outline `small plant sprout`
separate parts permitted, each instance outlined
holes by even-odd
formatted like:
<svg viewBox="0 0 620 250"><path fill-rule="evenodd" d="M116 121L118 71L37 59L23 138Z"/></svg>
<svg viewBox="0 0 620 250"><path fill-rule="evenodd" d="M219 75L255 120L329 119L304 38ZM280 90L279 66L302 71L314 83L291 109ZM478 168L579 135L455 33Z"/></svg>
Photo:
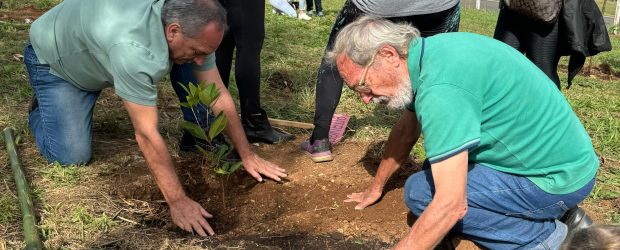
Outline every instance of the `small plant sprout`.
<svg viewBox="0 0 620 250"><path fill-rule="evenodd" d="M233 148L225 145L217 145L212 143L215 138L222 133L226 126L228 121L224 113L222 112L215 116L215 119L209 124L209 119L206 119L208 124L198 124L184 120L181 126L197 138L205 140L214 147L208 148L204 148L196 144L197 149L201 153L208 163L212 164L216 174L223 177L225 176L227 181L229 176L242 167L242 161L230 162L226 157L233 152ZM203 108L212 107L217 100L220 94L219 90L214 83L206 84L200 84L196 85L190 82L187 88L179 83L183 89L187 92L186 101L179 105L191 109L196 121L200 121L196 114L195 109L199 107ZM225 190L225 182L222 177L221 181L222 193L222 199L224 207L226 207ZM209 108L209 113L213 112ZM206 132L204 128L209 128Z"/></svg>

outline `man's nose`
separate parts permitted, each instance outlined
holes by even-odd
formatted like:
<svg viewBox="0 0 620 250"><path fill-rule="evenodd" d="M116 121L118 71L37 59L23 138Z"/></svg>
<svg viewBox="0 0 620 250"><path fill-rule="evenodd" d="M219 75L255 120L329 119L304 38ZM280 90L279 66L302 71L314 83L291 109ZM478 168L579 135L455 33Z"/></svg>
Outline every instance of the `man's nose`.
<svg viewBox="0 0 620 250"><path fill-rule="evenodd" d="M360 96L365 104L371 103L369 102L372 100L373 96L369 94L361 93L360 92Z"/></svg>

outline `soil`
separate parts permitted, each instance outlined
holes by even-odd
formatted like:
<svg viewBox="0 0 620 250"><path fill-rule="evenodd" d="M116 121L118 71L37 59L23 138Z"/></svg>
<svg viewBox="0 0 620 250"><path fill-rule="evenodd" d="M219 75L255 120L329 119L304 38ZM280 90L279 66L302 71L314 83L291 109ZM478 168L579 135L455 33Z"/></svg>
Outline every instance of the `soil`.
<svg viewBox="0 0 620 250"><path fill-rule="evenodd" d="M197 153L181 153L177 161L177 171L189 195L205 207L215 218L208 221L218 235L198 244L211 247L223 244L227 246L275 249L387 249L405 235L415 218L409 214L402 197L404 183L409 175L419 170L419 165L412 161L404 165L390 181L380 202L361 211L355 210L353 204L343 202L347 194L364 190L375 173L384 142L375 143L349 142L334 147L335 160L327 163L315 164L297 148L298 141L275 145L265 145L253 146L258 154L287 170L288 178L281 183L270 181L259 183L242 170L228 177L217 176L211 168L205 166ZM122 212L115 215L139 225L134 230L164 229L157 232L164 237L188 237L173 225L163 198L142 158L137 151L134 157L128 157L121 167L100 177L107 180L101 183L101 191L124 201ZM478 249L470 242L461 242L459 249ZM452 244L447 238L438 249L453 249ZM128 248L123 242L113 241L113 248Z"/></svg>
<svg viewBox="0 0 620 250"><path fill-rule="evenodd" d="M28 7L24 8L5 11L3 11L1 7L2 5L2 1L0 1L0 21L10 21L17 22L30 23L43 14L47 10L36 9L32 7Z"/></svg>

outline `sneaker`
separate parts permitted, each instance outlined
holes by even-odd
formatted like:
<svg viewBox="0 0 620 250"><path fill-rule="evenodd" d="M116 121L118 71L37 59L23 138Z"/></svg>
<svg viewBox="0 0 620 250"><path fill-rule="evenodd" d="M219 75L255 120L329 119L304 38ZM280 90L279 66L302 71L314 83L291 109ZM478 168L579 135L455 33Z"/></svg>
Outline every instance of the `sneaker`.
<svg viewBox="0 0 620 250"><path fill-rule="evenodd" d="M331 145L328 139L323 139L321 140L317 140L312 144L310 144L310 141L305 141L300 144L300 148L316 163L330 161L334 160L331 151Z"/></svg>
<svg viewBox="0 0 620 250"><path fill-rule="evenodd" d="M308 16L312 17L313 16L313 12L314 11L310 10L306 12Z"/></svg>
<svg viewBox="0 0 620 250"><path fill-rule="evenodd" d="M307 21L313 19L309 16L304 12L301 12L298 16L299 19Z"/></svg>
<svg viewBox="0 0 620 250"><path fill-rule="evenodd" d="M321 11L318 11L317 14L318 17L323 17L324 15L325 14Z"/></svg>
<svg viewBox="0 0 620 250"><path fill-rule="evenodd" d="M220 146L225 146L230 148L231 146L226 140L222 134L218 135L213 141L209 142L206 140L194 137L190 132L186 131L185 130L179 143L179 150L186 152L199 152L199 150L195 147L198 146L209 152L216 152ZM240 161L240 157L237 151L234 150L226 156L225 160L233 162Z"/></svg>

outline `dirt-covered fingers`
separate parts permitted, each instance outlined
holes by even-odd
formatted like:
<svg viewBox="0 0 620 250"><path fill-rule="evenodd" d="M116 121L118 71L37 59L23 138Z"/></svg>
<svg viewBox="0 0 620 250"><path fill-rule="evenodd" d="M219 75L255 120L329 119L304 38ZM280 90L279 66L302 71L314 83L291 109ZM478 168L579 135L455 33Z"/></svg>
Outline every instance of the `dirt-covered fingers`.
<svg viewBox="0 0 620 250"><path fill-rule="evenodd" d="M279 181L282 179L279 179L287 176L287 174L283 172L286 170L280 168L274 164L267 161L265 161L264 169L265 175L275 180Z"/></svg>
<svg viewBox="0 0 620 250"><path fill-rule="evenodd" d="M347 197L349 199L344 200L344 202L361 202L363 198L364 194L365 193L354 193L347 195Z"/></svg>
<svg viewBox="0 0 620 250"><path fill-rule="evenodd" d="M263 179L260 173L257 172L254 168L250 167L245 167L246 171L255 179L259 182L262 182L263 180Z"/></svg>
<svg viewBox="0 0 620 250"><path fill-rule="evenodd" d="M286 175L285 170L272 163L261 158L256 155L253 162L255 167L246 167L246 169L253 177L259 181L262 181L262 178L256 178L263 175L276 181L281 181L281 178L288 176Z"/></svg>
<svg viewBox="0 0 620 250"><path fill-rule="evenodd" d="M195 220L192 224L192 227L196 233L197 233L201 236L213 235L214 233L214 231L213 230L204 217L201 216Z"/></svg>
<svg viewBox="0 0 620 250"><path fill-rule="evenodd" d="M192 227L189 223L185 223L185 221L174 221L175 225L176 225L183 230L187 232L192 232Z"/></svg>
<svg viewBox="0 0 620 250"><path fill-rule="evenodd" d="M358 203L355 207L356 210L360 210L365 208L375 203L380 197L381 193L361 192L363 193L354 193L347 195L348 199L344 200L344 202L356 202Z"/></svg>
<svg viewBox="0 0 620 250"><path fill-rule="evenodd" d="M203 208L202 207L201 205L199 208L202 215L203 216L207 218L213 218L213 215L209 213Z"/></svg>

